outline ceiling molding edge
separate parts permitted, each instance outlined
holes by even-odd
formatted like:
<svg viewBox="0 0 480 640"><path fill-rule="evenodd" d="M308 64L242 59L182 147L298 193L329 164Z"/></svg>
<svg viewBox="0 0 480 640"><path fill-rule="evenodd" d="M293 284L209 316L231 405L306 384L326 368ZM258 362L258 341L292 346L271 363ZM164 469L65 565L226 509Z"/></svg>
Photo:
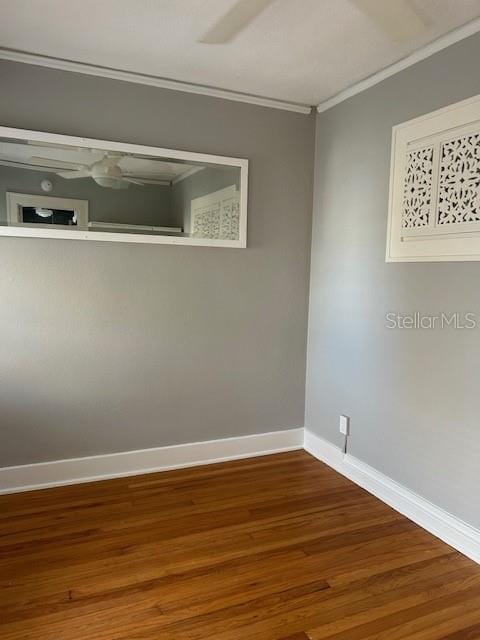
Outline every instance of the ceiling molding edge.
<svg viewBox="0 0 480 640"><path fill-rule="evenodd" d="M107 78L122 81L212 97L294 112L305 114L310 114L313 108L309 105L270 98L197 84L174 80L151 75L132 72L47 56L4 48L0 48L0 60L5 60L34 65L60 70Z"/></svg>
<svg viewBox="0 0 480 640"><path fill-rule="evenodd" d="M322 102L317 107L317 112L321 113L357 94L358 94L409 67L462 40L480 31L480 17L456 29L451 31L389 66L354 84Z"/></svg>

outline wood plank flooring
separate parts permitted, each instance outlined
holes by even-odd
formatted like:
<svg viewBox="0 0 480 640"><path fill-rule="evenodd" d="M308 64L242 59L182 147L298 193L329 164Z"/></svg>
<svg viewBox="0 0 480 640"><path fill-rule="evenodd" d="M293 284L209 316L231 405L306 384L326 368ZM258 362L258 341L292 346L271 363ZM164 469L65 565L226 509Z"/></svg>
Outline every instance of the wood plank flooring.
<svg viewBox="0 0 480 640"><path fill-rule="evenodd" d="M0 640L383 640L471 640L480 638L480 567L458 553L306 453L294 452L247 460L0 497Z"/></svg>

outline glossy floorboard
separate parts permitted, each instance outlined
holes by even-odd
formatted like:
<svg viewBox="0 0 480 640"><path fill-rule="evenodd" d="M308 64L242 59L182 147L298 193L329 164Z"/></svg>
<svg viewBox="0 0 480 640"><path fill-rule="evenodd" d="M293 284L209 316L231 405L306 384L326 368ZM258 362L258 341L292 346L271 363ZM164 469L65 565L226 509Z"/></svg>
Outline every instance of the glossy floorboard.
<svg viewBox="0 0 480 640"><path fill-rule="evenodd" d="M480 637L480 566L473 563L304 452L295 452L216 465L0 497L0 639L5 640L312 640L472 640Z"/></svg>

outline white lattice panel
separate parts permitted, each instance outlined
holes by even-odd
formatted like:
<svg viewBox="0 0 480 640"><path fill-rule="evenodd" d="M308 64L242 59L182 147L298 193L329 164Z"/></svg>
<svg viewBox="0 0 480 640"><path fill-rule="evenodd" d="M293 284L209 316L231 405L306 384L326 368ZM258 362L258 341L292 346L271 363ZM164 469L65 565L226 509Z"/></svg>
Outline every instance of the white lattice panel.
<svg viewBox="0 0 480 640"><path fill-rule="evenodd" d="M234 185L192 200L191 205L191 232L193 236L198 237L229 240L238 240L239 236L240 214L240 207L239 192Z"/></svg>
<svg viewBox="0 0 480 640"><path fill-rule="evenodd" d="M224 239L238 239L240 212L239 202L238 199L225 204L222 211L222 215L220 221L220 237Z"/></svg>
<svg viewBox="0 0 480 640"><path fill-rule="evenodd" d="M388 235L387 242L387 260L480 260L480 97L476 97L395 127L393 133Z"/></svg>
<svg viewBox="0 0 480 640"><path fill-rule="evenodd" d="M198 207L194 212L192 227L193 235L197 237L210 238L218 239L218 238L222 237L220 233L221 226L220 221L221 212L220 203L216 202L212 206Z"/></svg>
<svg viewBox="0 0 480 640"><path fill-rule="evenodd" d="M441 144L438 200L437 201L437 224L442 225L450 225L459 223L480 222L479 190L480 184L480 133L457 138Z"/></svg>
<svg viewBox="0 0 480 640"><path fill-rule="evenodd" d="M404 183L404 202L402 222L403 228L409 229L425 227L429 225L431 212L432 196L433 152L433 146L428 147L408 152Z"/></svg>

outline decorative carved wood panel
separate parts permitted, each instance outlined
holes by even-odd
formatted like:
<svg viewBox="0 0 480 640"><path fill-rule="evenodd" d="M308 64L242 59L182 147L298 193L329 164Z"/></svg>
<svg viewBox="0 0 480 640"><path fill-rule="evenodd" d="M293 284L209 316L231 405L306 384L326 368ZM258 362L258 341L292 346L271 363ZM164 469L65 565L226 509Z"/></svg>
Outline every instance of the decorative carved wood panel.
<svg viewBox="0 0 480 640"><path fill-rule="evenodd" d="M387 241L387 261L460 260L480 260L480 97L476 97L397 126L393 130L388 234Z"/></svg>
<svg viewBox="0 0 480 640"><path fill-rule="evenodd" d="M198 237L218 239L238 240L239 236L240 210L240 203L239 192L234 185L233 185L204 196L193 199L191 205L191 232L194 237Z"/></svg>
<svg viewBox="0 0 480 640"><path fill-rule="evenodd" d="M404 182L404 205L402 226L406 229L428 227L431 215L432 193L433 155L433 147L430 146L425 148L413 151L407 153L407 161Z"/></svg>
<svg viewBox="0 0 480 640"><path fill-rule="evenodd" d="M436 206L437 216L436 220L438 225L450 225L459 223L480 222L480 205L479 198L480 176L480 133L471 135L464 136L442 143L440 153L439 186Z"/></svg>

